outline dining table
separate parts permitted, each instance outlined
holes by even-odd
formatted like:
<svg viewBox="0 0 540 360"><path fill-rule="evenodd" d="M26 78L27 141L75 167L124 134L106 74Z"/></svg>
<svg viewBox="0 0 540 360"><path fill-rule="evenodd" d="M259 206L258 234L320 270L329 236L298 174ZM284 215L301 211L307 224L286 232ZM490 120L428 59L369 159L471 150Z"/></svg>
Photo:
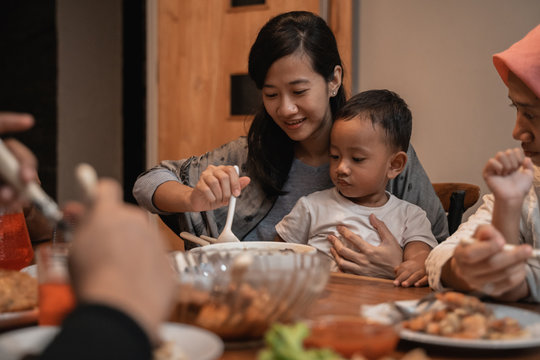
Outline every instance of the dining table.
<svg viewBox="0 0 540 360"><path fill-rule="evenodd" d="M331 274L325 289L316 301L307 309L303 317L308 320L327 315L360 315L362 305L372 305L392 301L420 299L433 291L428 287L403 287L395 286L391 280L361 276L336 272ZM389 356L399 360L408 352L416 348L421 348L426 352L430 359L437 360L472 359L506 359L525 360L540 359L540 347L512 349L490 349L464 348L414 342L401 339L395 351ZM225 344L225 350L219 360L250 360L257 359L257 355L264 346L263 342L254 342L241 345L235 344ZM504 305L511 306L535 312L540 314L540 304L516 303L500 303Z"/></svg>

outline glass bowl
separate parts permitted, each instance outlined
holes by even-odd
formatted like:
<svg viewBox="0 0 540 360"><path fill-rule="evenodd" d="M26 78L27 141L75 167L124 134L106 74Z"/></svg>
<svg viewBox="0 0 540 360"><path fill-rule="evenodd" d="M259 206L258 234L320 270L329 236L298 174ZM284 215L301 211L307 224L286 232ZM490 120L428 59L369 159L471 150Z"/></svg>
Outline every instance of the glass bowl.
<svg viewBox="0 0 540 360"><path fill-rule="evenodd" d="M176 305L171 320L199 326L215 333L227 341L246 341L260 339L271 324L277 321L286 323L299 319L312 302L316 300L325 287L329 277L331 260L326 256L316 253L303 253L272 251L265 252L260 250L255 251L191 252L175 252L171 254L172 263L178 275L179 288Z"/></svg>

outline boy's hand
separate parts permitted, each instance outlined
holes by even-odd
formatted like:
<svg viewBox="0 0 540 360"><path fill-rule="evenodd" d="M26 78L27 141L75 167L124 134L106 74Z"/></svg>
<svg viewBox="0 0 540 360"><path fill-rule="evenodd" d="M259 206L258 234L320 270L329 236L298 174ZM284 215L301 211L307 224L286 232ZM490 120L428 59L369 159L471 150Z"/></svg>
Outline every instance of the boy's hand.
<svg viewBox="0 0 540 360"><path fill-rule="evenodd" d="M396 277L394 281L394 285L398 286L407 287L413 286L418 287L426 286L428 283L428 278L425 269L424 262L420 262L413 260L408 260L403 262L395 269Z"/></svg>
<svg viewBox="0 0 540 360"><path fill-rule="evenodd" d="M525 156L521 148L515 148L499 152L493 158L489 159L483 171L483 176L485 181L489 188L493 193L496 199L512 201L513 200L522 202L532 185L533 175L534 171L531 159Z"/></svg>
<svg viewBox="0 0 540 360"><path fill-rule="evenodd" d="M413 286L417 287L426 286L428 283L428 279L425 267L425 262L431 250L431 247L422 241L413 241L406 244L404 248L403 262L395 268L396 278L395 276L394 285L399 286L408 287Z"/></svg>

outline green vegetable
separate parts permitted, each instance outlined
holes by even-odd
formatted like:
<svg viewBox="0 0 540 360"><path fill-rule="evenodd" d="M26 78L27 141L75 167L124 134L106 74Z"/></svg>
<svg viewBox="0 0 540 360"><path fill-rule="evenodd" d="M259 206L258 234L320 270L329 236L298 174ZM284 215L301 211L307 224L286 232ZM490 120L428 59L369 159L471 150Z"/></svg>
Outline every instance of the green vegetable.
<svg viewBox="0 0 540 360"><path fill-rule="evenodd" d="M343 360L343 358L330 349L304 349L303 342L305 338L309 335L309 328L303 323L299 323L292 325L287 325L276 323L269 329L265 335L265 340L267 347L258 354L258 360Z"/></svg>

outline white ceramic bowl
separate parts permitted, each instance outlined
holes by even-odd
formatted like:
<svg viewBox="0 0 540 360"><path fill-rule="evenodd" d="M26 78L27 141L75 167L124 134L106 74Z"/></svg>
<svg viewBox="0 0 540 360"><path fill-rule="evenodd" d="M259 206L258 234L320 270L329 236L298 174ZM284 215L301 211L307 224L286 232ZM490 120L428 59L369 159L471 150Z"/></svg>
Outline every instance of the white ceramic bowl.
<svg viewBox="0 0 540 360"><path fill-rule="evenodd" d="M279 251L286 252L291 250L295 253L309 253L316 254L317 249L308 245L284 242L266 241L247 241L243 242L232 242L218 243L194 248L189 251L194 253L201 252L239 252L247 250L259 253L265 253Z"/></svg>
<svg viewBox="0 0 540 360"><path fill-rule="evenodd" d="M173 320L198 326L214 332L227 341L242 341L260 339L271 324L276 321L287 322L299 319L325 288L330 273L330 260L327 256L316 253L302 253L274 251L267 252L249 251L203 251L193 252L174 252L171 256L173 265L178 274L179 290L176 307L173 316Z"/></svg>

